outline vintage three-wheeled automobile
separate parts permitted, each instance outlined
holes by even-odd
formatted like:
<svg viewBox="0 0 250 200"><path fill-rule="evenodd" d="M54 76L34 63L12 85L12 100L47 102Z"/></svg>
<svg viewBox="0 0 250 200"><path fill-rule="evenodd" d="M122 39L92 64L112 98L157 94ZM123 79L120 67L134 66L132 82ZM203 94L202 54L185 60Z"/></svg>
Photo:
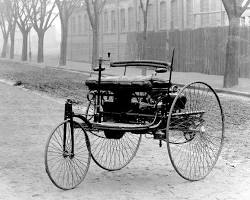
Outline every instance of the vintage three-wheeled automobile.
<svg viewBox="0 0 250 200"><path fill-rule="evenodd" d="M220 100L212 87L203 82L193 82L184 86L172 83L172 78L174 54L169 62L145 60L110 62L110 68L122 68L125 72L120 76L103 76L103 59L99 59L99 66L95 69L97 76L90 77L85 83L89 90L87 97L89 103L84 114L75 113L72 107L72 100L67 100L65 104L64 121L54 129L48 139L45 150L45 168L50 179L57 187L65 190L74 188L82 182L88 170L91 158L101 168L111 171L118 170L126 166L135 156L140 144L143 135L159 141L159 145L167 148L171 163L178 174L185 179L192 181L200 180L208 175L216 163L221 152L224 136L224 117ZM148 76L131 76L126 74L128 67L154 69L152 74ZM166 76L158 76L164 74Z"/></svg>

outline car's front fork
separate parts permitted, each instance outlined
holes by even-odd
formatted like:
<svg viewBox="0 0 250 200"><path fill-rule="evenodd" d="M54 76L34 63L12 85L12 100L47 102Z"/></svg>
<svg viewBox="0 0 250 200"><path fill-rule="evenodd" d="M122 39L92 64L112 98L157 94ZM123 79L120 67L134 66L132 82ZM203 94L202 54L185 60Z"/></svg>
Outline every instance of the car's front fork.
<svg viewBox="0 0 250 200"><path fill-rule="evenodd" d="M64 120L69 120L70 124L70 135L67 135L67 123L64 124L63 141L63 153L65 157L68 156L69 158L73 158L74 156L74 125L73 118L74 114L72 108L72 101L69 99L68 98L65 104L65 107ZM67 141L67 137L70 137L70 143L72 144L67 144L71 146L67 147L66 144L68 140Z"/></svg>

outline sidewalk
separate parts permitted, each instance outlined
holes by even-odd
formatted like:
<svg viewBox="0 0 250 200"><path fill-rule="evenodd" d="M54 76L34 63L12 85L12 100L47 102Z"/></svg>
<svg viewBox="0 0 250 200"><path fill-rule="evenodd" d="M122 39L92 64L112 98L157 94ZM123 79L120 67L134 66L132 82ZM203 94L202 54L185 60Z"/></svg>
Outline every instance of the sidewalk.
<svg viewBox="0 0 250 200"><path fill-rule="evenodd" d="M172 82L176 84L185 85L192 82L197 81L201 81L206 83L210 85L218 92L238 95L250 97L250 79L244 78L239 78L239 85L231 88L223 88L223 76L213 75L209 75L200 73L188 72L173 72L172 78ZM91 69L91 63L78 62L68 61L66 66L58 66L58 58L50 58L45 60L44 64L38 64L34 62L31 62L32 64L40 66L46 66L73 71L85 73L89 74L94 72ZM124 68L110 68L108 65L103 73L105 75L123 75L124 71ZM127 68L126 74L129 76L137 76L141 74L141 70L132 66L131 68ZM164 74L159 74L159 76L163 78L168 79L168 73ZM146 75L152 75L153 71L148 70ZM16 62L20 62L20 60L13 60Z"/></svg>

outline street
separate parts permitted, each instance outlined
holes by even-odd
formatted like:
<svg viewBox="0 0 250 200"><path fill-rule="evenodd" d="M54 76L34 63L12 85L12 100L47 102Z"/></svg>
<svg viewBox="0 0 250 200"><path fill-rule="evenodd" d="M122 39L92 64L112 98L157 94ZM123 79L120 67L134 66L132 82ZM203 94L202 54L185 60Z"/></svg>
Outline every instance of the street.
<svg viewBox="0 0 250 200"><path fill-rule="evenodd" d="M64 106L62 101L58 101L44 95L40 95L31 91L1 83L0 84L0 115L1 123L0 128L0 150L1 154L0 165L0 200L16 199L20 200L39 199L113 199L197 199L216 199L221 200L225 199L229 200L234 199L245 200L249 199L250 171L250 99L246 98L226 95L220 95L225 112L226 118L226 122L225 143L219 160L212 172L203 180L196 182L189 182L183 179L176 173L169 160L166 145L163 145L160 149L157 141L143 137L141 145L135 158L129 165L120 171L112 172L104 171L92 162L86 178L76 189L68 191L62 191L55 187L50 181L44 169L44 152L45 144L49 134L56 125L63 120L63 112Z"/></svg>

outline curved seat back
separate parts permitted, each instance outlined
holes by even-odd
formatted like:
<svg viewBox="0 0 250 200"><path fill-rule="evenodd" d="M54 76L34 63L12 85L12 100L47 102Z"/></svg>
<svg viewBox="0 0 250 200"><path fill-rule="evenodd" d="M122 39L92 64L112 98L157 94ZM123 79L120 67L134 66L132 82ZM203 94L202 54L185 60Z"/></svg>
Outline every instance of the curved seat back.
<svg viewBox="0 0 250 200"><path fill-rule="evenodd" d="M110 67L131 67L129 66L134 67L132 66L137 67L144 67L161 68L166 68L170 70L171 64L172 63L160 61L148 60L139 60L137 61L124 61L112 62L110 63Z"/></svg>

